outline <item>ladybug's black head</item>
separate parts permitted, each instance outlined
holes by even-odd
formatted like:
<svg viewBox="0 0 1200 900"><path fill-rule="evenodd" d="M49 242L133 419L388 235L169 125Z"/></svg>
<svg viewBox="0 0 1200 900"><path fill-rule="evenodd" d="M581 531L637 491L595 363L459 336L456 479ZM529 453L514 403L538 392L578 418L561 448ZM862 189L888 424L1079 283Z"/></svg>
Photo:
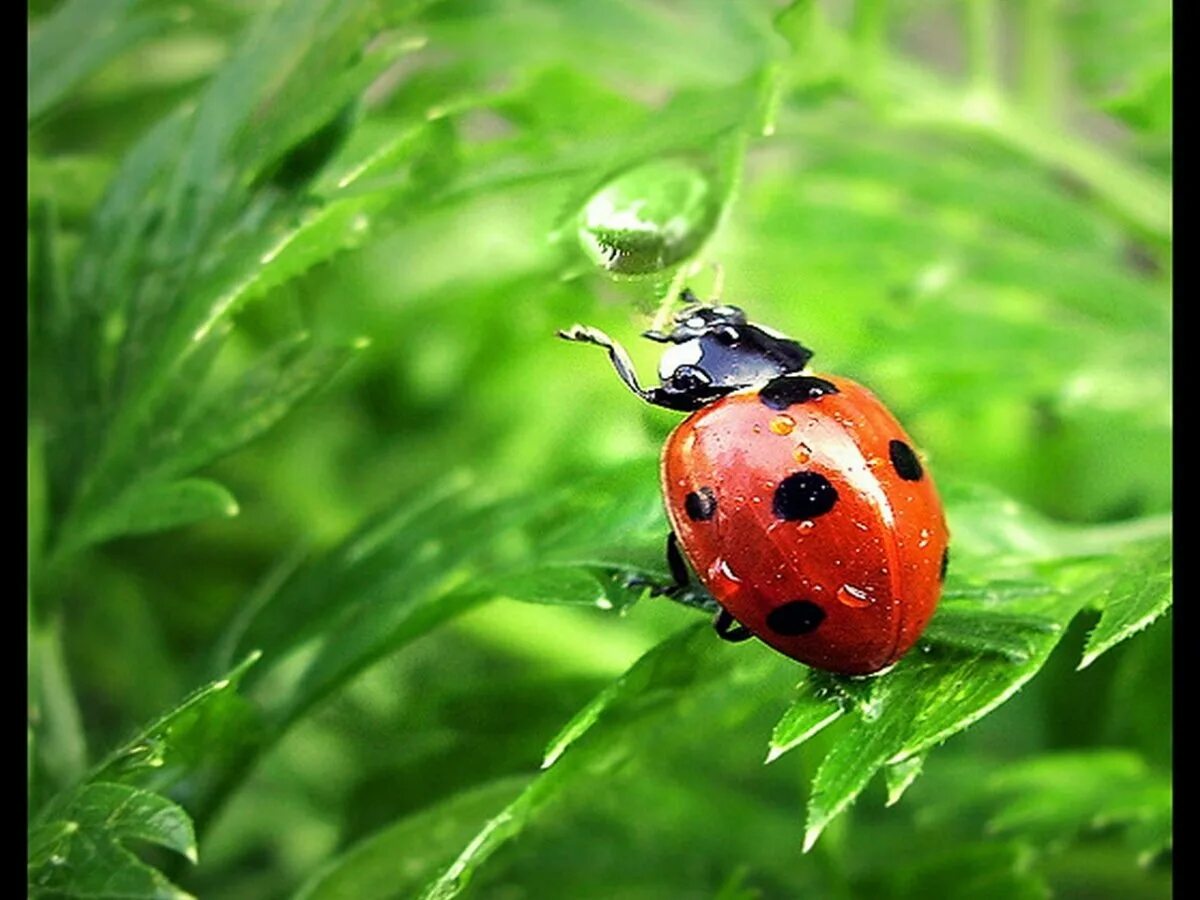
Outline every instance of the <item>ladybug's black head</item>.
<svg viewBox="0 0 1200 900"><path fill-rule="evenodd" d="M799 343L775 332L748 322L743 311L735 306L692 304L675 315L673 328L669 332L647 331L644 337L669 345L660 359L659 373L662 384L656 392L656 403L676 409L695 410L726 394L784 375L803 371L813 354Z"/></svg>

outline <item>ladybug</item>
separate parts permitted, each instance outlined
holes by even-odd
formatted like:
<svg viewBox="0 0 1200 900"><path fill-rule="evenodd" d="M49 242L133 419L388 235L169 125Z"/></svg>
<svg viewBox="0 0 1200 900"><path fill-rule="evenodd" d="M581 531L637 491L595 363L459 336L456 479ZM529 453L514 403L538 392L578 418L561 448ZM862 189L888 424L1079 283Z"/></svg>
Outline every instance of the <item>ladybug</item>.
<svg viewBox="0 0 1200 900"><path fill-rule="evenodd" d="M579 325L558 334L565 339L604 347L624 385L650 404L691 414L669 434L661 456L662 490L672 531L667 540L667 558L674 582L655 591L714 610L717 634L730 641L757 638L800 663L836 673L866 675L889 668L915 643L937 606L948 563L948 530L936 486L902 427L873 392L847 378L813 373L807 368L813 353L798 342L750 321L737 306L702 304L686 289L680 297L689 304L676 315L669 332L645 331L645 338L667 345L660 362L660 386L642 388L625 349L599 330ZM690 584L688 563L705 590L697 592Z"/></svg>

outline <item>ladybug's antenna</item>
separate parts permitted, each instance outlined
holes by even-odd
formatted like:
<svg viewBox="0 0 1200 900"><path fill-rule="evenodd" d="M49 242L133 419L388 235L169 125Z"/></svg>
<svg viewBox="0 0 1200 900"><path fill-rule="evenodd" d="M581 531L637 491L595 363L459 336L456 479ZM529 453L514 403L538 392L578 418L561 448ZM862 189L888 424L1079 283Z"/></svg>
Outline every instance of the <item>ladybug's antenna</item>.
<svg viewBox="0 0 1200 900"><path fill-rule="evenodd" d="M598 329L577 324L568 329L557 331L558 336L566 340L599 346L607 350L614 369L628 388L646 402L653 403L657 402L653 393L642 388L638 382L632 361L627 352L620 344Z"/></svg>

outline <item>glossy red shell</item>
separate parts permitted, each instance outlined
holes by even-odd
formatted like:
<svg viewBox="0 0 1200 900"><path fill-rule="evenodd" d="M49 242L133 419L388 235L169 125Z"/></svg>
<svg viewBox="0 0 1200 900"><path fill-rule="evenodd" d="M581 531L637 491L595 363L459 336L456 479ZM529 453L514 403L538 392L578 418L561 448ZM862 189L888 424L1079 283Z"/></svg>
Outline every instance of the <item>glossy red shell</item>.
<svg viewBox="0 0 1200 900"><path fill-rule="evenodd" d="M777 410L764 403L757 388L732 394L693 413L672 432L663 450L661 473L667 512L682 550L702 583L735 618L771 647L805 664L839 673L868 674L890 666L914 644L933 613L940 595L949 533L931 473L918 463L919 478L905 478L892 458L893 441L914 446L898 422L872 392L848 379L821 375L838 390ZM798 472L819 473L837 492L830 510L801 520L780 517L773 502L781 481ZM801 600L816 605L824 618L806 634L780 633L767 624L773 610ZM693 492L716 501L708 519L689 516L687 496Z"/></svg>

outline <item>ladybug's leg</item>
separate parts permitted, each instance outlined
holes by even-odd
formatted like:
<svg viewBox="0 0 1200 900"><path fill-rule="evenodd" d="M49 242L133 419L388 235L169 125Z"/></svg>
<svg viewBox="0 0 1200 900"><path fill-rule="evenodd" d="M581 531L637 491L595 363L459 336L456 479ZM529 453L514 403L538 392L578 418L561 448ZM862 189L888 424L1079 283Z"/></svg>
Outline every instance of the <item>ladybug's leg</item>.
<svg viewBox="0 0 1200 900"><path fill-rule="evenodd" d="M714 628L718 636L729 642L741 642L753 637L753 633L735 620L704 588L691 584L687 565L679 549L676 535L673 531L668 534L666 545L666 558L674 583L670 585L657 584L635 577L626 582L630 586L649 586L653 595L666 597L687 606L715 614Z"/></svg>
<svg viewBox="0 0 1200 900"><path fill-rule="evenodd" d="M754 637L753 633L743 625L737 622L727 610L721 608L714 621L714 630L721 639L731 642L741 642Z"/></svg>
<svg viewBox="0 0 1200 900"><path fill-rule="evenodd" d="M721 608L717 601L702 586L691 583L687 565L680 551L674 532L669 532L666 542L666 555L668 567L672 577L671 583L667 583L639 575L632 575L625 580L625 586L631 588L649 588L652 596L662 596L688 607L712 613L718 612Z"/></svg>
<svg viewBox="0 0 1200 900"><path fill-rule="evenodd" d="M689 584L689 574L687 566L679 549L676 535L672 530L668 535L666 543L666 556L668 565L676 586L680 588L687 588Z"/></svg>
<svg viewBox="0 0 1200 900"><path fill-rule="evenodd" d="M599 330L590 327L576 324L569 329L559 331L558 336L566 340L596 345L606 349L616 372L629 389L647 403L657 403L656 391L649 391L641 387L637 379L633 364L627 352L621 345Z"/></svg>
<svg viewBox="0 0 1200 900"><path fill-rule="evenodd" d="M666 558L672 581L668 583L639 575L632 575L625 580L625 586L631 588L649 588L652 596L664 596L688 606L709 611L714 611L719 608L714 599L701 587L691 584L687 565L679 549L674 532L669 532L666 542Z"/></svg>

